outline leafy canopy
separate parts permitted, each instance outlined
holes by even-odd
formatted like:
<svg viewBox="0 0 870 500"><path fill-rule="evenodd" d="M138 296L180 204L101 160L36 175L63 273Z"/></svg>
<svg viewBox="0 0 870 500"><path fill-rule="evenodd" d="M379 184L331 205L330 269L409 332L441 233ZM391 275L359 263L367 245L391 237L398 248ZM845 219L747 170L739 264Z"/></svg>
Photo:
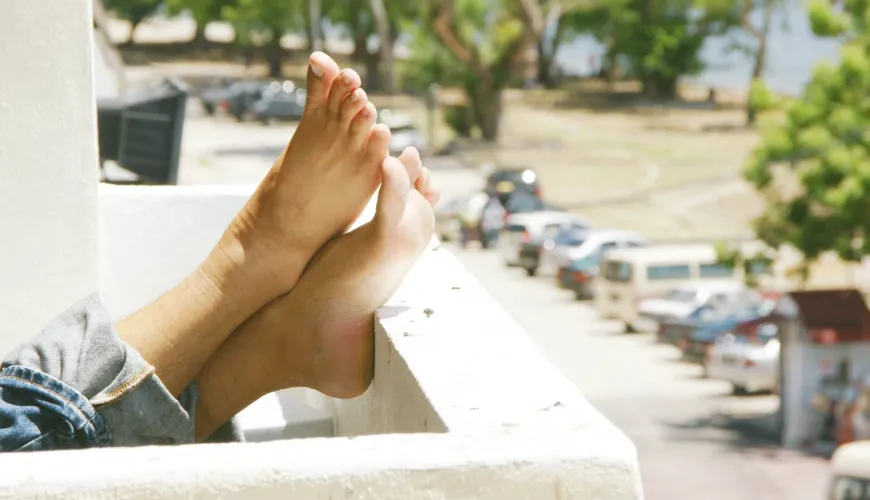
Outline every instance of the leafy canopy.
<svg viewBox="0 0 870 500"><path fill-rule="evenodd" d="M814 0L810 8L810 19L816 33L823 36L842 36L848 40L843 48L841 61L837 65L823 64L817 67L801 98L786 104L781 119L768 122L762 131L762 141L745 168L745 176L766 198L768 205L765 213L756 223L758 236L774 249L788 243L801 251L809 262L825 251L834 251L846 261L858 261L870 252L870 118L870 37L867 31L867 22L870 18L870 3L866 0L845 0L839 9L826 0Z"/></svg>

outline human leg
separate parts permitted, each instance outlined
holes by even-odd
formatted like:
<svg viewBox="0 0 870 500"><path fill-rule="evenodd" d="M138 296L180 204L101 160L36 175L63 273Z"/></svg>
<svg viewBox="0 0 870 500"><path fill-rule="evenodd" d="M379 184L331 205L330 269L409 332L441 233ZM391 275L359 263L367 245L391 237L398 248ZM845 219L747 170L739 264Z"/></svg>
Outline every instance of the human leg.
<svg viewBox="0 0 870 500"><path fill-rule="evenodd" d="M290 293L275 300L243 324L220 348L206 364L196 380L199 394L196 411L196 432L198 441L208 437L214 430L256 399L270 392L287 387L311 387L334 397L353 397L363 392L369 385L373 372L373 312L389 298L428 243L434 230L434 218L431 205L437 202L438 192L429 184L428 173L422 166L415 149L402 154L402 163L389 158L384 163L384 182L379 195L376 215L372 221L334 240L318 254Z"/></svg>
<svg viewBox="0 0 870 500"><path fill-rule="evenodd" d="M355 220L380 182L380 166L387 153L390 131L381 125L375 125L376 111L359 87L359 76L351 70L339 71L337 66L326 54L314 53L311 59L308 78L308 99L304 115L291 141L252 197L230 225L215 248L197 270L163 296L119 323L117 328L122 339L141 353L154 367L162 382L173 395L178 396L230 333L247 318L275 297L289 291L316 251Z"/></svg>

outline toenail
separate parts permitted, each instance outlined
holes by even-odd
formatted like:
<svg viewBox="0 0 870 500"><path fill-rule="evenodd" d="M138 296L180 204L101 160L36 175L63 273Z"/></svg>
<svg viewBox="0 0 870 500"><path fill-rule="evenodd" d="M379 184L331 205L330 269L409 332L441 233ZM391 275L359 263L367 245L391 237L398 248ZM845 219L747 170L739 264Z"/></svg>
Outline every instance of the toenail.
<svg viewBox="0 0 870 500"><path fill-rule="evenodd" d="M355 103L360 101L362 98L362 89L356 89L352 94L351 98L351 102Z"/></svg>
<svg viewBox="0 0 870 500"><path fill-rule="evenodd" d="M342 82L347 85L351 84L353 80L351 75L349 71L346 70L342 72Z"/></svg>
<svg viewBox="0 0 870 500"><path fill-rule="evenodd" d="M312 72L315 76L319 78L323 76L324 75L324 71L320 64L313 60L311 60L310 63L310 67Z"/></svg>

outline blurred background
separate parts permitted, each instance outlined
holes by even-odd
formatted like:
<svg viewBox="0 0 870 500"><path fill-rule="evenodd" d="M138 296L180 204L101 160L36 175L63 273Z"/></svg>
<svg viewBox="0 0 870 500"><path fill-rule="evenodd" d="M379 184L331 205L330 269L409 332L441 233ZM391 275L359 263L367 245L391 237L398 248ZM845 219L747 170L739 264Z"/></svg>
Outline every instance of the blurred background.
<svg viewBox="0 0 870 500"><path fill-rule="evenodd" d="M291 137L304 108L306 63L311 50L322 50L359 73L381 120L392 128L391 153L417 146L444 194L436 215L438 235L589 400L637 443L648 498L767 499L838 498L870 498L870 477L829 459L839 445L870 438L870 312L866 307L870 172L866 161L870 145L870 39L867 32L868 2L854 0L94 0L94 43L102 175L105 182L156 184L257 184ZM867 446L847 460L870 465Z"/></svg>

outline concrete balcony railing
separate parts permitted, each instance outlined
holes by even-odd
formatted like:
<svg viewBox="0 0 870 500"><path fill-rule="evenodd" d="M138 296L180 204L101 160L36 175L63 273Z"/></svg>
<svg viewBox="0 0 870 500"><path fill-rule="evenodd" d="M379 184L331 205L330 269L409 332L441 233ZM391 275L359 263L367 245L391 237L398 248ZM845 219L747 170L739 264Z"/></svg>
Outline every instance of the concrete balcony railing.
<svg viewBox="0 0 870 500"><path fill-rule="evenodd" d="M378 314L376 325L376 375L371 389L355 400L333 401L299 390L264 398L242 416L247 435L256 440L317 435L334 437L239 444L156 447L0 455L0 497L29 498L44 496L67 497L179 498L215 496L238 498L367 498L390 499L429 498L556 499L579 498L642 498L637 459L633 444L587 402L575 387L548 362L518 326L447 251L434 241L395 296ZM252 189L240 187L198 188L104 186L100 187L100 280L108 308L120 316L148 302L189 272L205 255Z"/></svg>

